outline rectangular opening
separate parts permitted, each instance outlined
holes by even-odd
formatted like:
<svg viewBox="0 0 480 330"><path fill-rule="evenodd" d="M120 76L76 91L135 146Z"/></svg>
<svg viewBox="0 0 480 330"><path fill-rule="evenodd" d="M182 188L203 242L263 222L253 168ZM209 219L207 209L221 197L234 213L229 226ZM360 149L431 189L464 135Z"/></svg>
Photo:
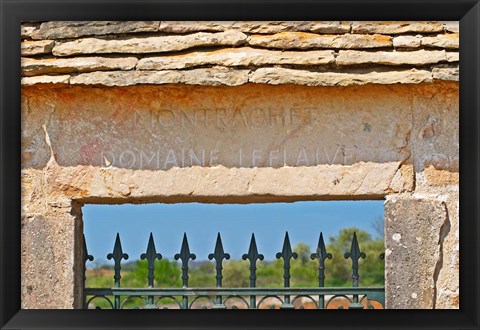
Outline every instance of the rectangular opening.
<svg viewBox="0 0 480 330"><path fill-rule="evenodd" d="M288 308L350 308L357 303L364 307L382 308L383 299L378 297L384 295L384 264L380 257L384 249L383 224L383 201L304 201L292 203L217 204L188 203L164 204L84 205L83 210L84 232L88 253L96 259L86 261L85 308ZM195 255L195 260L188 259L188 279L186 283L182 267L182 246L186 234L190 253ZM124 253L128 254L127 260L122 259L116 272L122 277L115 279L115 247L117 232ZM117 298L100 290L115 287L132 290ZM178 293L186 287L202 289L197 294L187 297L188 304L183 306L185 296ZM365 259L351 251L354 232L356 236L360 252L367 254ZM161 254L161 259L154 260L154 276L149 271L149 253ZM156 251L147 251L151 232ZM352 257L358 261L358 278L352 268ZM177 296L167 297L166 290L174 290ZM256 251L252 250L252 233L255 237ZM221 297L212 288L225 291ZM144 292L148 288L155 288L159 292ZM360 292L354 291L363 288L377 288ZM251 258L255 259L255 269L252 270ZM221 238L221 248L217 247L219 234ZM346 259L345 252L355 254ZM221 271L217 268L221 258ZM269 292L252 292L263 289ZM95 293L105 293L94 298ZM325 247L323 251L320 233ZM263 256L262 260L257 259L259 254ZM324 254L330 253L332 260ZM141 299L133 295L144 295Z"/></svg>

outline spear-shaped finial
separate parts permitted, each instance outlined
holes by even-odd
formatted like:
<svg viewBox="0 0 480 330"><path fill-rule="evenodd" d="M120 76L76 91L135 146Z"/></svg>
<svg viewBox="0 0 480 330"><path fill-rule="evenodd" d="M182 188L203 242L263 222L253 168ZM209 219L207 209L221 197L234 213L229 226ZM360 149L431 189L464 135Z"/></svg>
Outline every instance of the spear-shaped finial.
<svg viewBox="0 0 480 330"><path fill-rule="evenodd" d="M327 253L323 237L323 233L320 233L320 235L317 247L316 252L311 254L310 258L313 260L318 259L319 263L319 273L318 277L319 281L319 287L323 287L324 285L324 281L325 277L324 273L325 269L325 259L332 259L332 255L329 253Z"/></svg>
<svg viewBox="0 0 480 330"><path fill-rule="evenodd" d="M141 260L147 259L148 263L148 286L153 288L154 284L154 263L155 259L161 260L162 259L162 255L156 252L156 250L152 233L150 233L150 235L147 247L146 253L141 254L140 259L141 257Z"/></svg>
<svg viewBox="0 0 480 330"><path fill-rule="evenodd" d="M285 287L289 287L290 279L290 260L291 258L296 259L298 258L298 254L296 252L292 252L291 246L288 233L287 231L286 233L282 250L282 252L277 253L276 256L277 259L283 258L284 262L284 285Z"/></svg>
<svg viewBox="0 0 480 330"><path fill-rule="evenodd" d="M250 265L250 287L256 287L256 264L257 260L264 260L263 254L259 254L257 248L255 237L253 233L252 234L250 243L249 250L247 254L243 254L242 259L245 260L249 259ZM256 306L256 296L251 294L250 299L250 308L255 310Z"/></svg>
<svg viewBox="0 0 480 330"><path fill-rule="evenodd" d="M284 262L283 269L284 267L284 287L290 287L290 258L298 259L298 254L292 251L288 233L287 230L285 237L282 252L277 253L276 256L277 259L283 258ZM282 304L281 308L290 309L294 308L290 301L290 295L285 295L284 303Z"/></svg>
<svg viewBox="0 0 480 330"><path fill-rule="evenodd" d="M263 254L259 254L257 248L255 237L253 233L252 233L248 254L243 254L242 258L243 260L247 260L248 259L250 263L250 287L255 287L256 277L256 264L257 260L264 260L264 258Z"/></svg>
<svg viewBox="0 0 480 330"><path fill-rule="evenodd" d="M359 280L359 276L358 271L359 267L358 260L361 258L365 259L366 258L366 254L360 251L360 250L356 234L356 232L354 232L350 251L344 254L345 259L351 258L352 260L352 269L353 287L358 287Z"/></svg>
<svg viewBox="0 0 480 330"><path fill-rule="evenodd" d="M216 281L217 287L221 287L223 275L222 277L222 268L223 270L222 263L223 259L227 259L226 260L230 259L230 255L229 254L224 252L223 246L221 238L220 233L218 233L217 236L214 253L209 254L208 257L209 260L215 259L216 263Z"/></svg>
<svg viewBox="0 0 480 330"><path fill-rule="evenodd" d="M191 254L190 251L187 236L185 232L184 234L180 253L175 255L174 258L176 260L182 259L182 277L183 285L184 287L188 287L188 263L189 259L193 260L197 259L195 254Z"/></svg>
<svg viewBox="0 0 480 330"><path fill-rule="evenodd" d="M109 253L107 256L108 261L109 260L114 259L115 264L114 268L115 272L114 278L115 282L115 287L120 287L120 283L121 275L120 277L121 261L123 259L128 260L129 257L128 254L124 253L123 252L120 239L119 233L117 233L113 251L113 253Z"/></svg>

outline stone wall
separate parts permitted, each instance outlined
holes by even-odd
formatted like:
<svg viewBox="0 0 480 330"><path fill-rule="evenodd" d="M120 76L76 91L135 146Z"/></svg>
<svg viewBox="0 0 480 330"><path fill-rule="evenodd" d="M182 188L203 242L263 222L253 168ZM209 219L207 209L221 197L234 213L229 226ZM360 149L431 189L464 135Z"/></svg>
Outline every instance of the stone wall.
<svg viewBox="0 0 480 330"><path fill-rule="evenodd" d="M243 203L308 200L357 199L385 199L386 292L387 308L458 308L458 223L458 114L458 22L171 22L27 22L22 27L22 308L81 308L82 224L81 206L86 203L208 202L219 203Z"/></svg>

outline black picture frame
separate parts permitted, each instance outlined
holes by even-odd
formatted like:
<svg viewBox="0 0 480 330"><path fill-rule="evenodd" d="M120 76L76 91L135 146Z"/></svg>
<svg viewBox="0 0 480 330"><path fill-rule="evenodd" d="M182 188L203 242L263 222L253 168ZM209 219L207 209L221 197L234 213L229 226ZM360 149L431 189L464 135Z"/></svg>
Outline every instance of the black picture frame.
<svg viewBox="0 0 480 330"><path fill-rule="evenodd" d="M139 328L180 329L297 329L301 328L366 329L386 328L403 329L479 329L479 242L480 238L479 225L479 139L480 123L479 119L480 5L477 0L427 0L419 1L403 0L381 1L330 0L326 1L287 0L138 0L103 1L85 0L74 1L48 0L0 0L1 28L1 95L0 124L1 129L0 170L0 270L0 329L135 329ZM460 229L460 310L379 310L375 311L309 310L286 311L252 310L241 311L203 310L178 311L146 310L111 311L103 310L20 310L20 303L20 138L21 134L20 115L20 22L37 20L441 20L460 20Z"/></svg>

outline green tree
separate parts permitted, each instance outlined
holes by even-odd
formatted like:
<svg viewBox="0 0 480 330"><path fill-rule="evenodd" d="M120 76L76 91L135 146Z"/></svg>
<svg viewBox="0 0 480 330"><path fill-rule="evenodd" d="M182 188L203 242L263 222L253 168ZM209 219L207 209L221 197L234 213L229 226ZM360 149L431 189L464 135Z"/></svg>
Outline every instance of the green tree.
<svg viewBox="0 0 480 330"><path fill-rule="evenodd" d="M344 259L344 253L350 251L353 234L355 231L359 244L360 250L366 254L366 259L360 259L359 264L360 286L384 285L384 268L383 261L379 259L379 255L384 249L383 239L377 239L373 240L371 236L368 232L353 227L342 229L336 237L330 237L330 241L327 247L327 251L333 255L333 260L326 260L325 281L325 286L351 286L352 278L352 266L351 259Z"/></svg>

